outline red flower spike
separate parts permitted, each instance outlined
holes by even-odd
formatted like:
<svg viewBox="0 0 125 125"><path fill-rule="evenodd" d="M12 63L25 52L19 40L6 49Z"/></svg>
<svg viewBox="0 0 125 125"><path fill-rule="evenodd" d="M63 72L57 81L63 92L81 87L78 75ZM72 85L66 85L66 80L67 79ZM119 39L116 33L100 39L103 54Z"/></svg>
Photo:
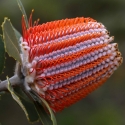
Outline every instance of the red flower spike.
<svg viewBox="0 0 125 125"><path fill-rule="evenodd" d="M31 88L31 89L35 89L36 92L49 103L50 107L56 112L60 111L88 95L89 93L93 91L105 82L119 66L122 62L122 58L120 53L118 49L117 43L110 44L111 41L113 41L114 37L110 37L108 32L102 24L91 18L83 18L85 17L78 18L68 19L50 22L38 26L38 21L36 21L35 26L32 26L32 13L29 20L29 29L26 29L24 18L23 16L22 21L23 37L21 40L23 67L27 69L23 72L25 75L25 80Z"/></svg>

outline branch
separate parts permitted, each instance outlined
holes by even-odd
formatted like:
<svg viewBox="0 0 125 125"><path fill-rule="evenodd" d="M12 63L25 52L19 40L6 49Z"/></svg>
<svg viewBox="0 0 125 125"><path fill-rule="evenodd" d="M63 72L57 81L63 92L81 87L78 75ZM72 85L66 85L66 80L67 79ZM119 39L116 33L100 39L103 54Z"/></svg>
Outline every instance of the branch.
<svg viewBox="0 0 125 125"><path fill-rule="evenodd" d="M24 83L23 82L17 75L15 75L9 79L11 84L11 86L18 86ZM0 81L0 92L3 91L8 91L7 87L8 85L8 81L6 80L2 81Z"/></svg>

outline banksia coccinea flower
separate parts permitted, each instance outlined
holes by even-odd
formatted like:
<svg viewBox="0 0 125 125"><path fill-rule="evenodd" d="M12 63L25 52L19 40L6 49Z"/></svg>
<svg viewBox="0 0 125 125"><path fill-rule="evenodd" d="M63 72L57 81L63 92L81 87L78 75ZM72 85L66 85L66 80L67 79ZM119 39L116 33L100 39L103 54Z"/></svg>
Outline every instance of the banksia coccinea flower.
<svg viewBox="0 0 125 125"><path fill-rule="evenodd" d="M33 27L32 25L31 16L29 22L30 28L26 29L25 20L24 22L24 17L22 18L23 38L21 38L22 57L23 63L23 73L25 77L25 81L31 89L35 89L36 92L49 103L50 107L56 112L59 111L83 98L87 95L105 82L119 66L122 62L122 58L120 52L118 51L118 47L117 43L110 43L115 37L110 37L108 32L102 24L91 18L83 18L85 17L78 18L68 19L50 22L41 25L37 25L37 21Z"/></svg>

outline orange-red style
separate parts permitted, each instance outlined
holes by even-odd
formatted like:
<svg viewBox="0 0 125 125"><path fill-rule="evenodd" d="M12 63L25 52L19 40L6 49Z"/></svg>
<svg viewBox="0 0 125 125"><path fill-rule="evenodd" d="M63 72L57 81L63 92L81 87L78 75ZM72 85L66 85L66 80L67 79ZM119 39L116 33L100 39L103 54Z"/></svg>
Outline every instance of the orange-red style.
<svg viewBox="0 0 125 125"><path fill-rule="evenodd" d="M50 106L55 112L59 111L83 98L87 95L105 82L119 66L122 62L122 58L120 53L118 49L117 43L110 43L115 38L110 36L104 25L91 18L84 18L84 17L69 19L61 20L50 22L40 25L39 26L37 20L33 26L32 23L32 13L29 22L29 27L27 30L23 16L22 21L23 36L21 39L22 56L23 62L23 66L26 70L24 74L26 76L25 80L31 88L35 90L38 94L48 102Z"/></svg>

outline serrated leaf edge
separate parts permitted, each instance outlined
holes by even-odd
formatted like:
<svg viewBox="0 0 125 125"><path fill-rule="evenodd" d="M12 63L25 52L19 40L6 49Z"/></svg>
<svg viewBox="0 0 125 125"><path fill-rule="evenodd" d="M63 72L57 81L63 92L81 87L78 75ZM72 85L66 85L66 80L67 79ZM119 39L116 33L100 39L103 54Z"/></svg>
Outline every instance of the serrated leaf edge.
<svg viewBox="0 0 125 125"><path fill-rule="evenodd" d="M31 93L32 98L38 101L39 103L47 108L50 114L51 120L53 124L53 125L57 125L57 122L54 114L52 110L47 102L47 101L42 98L33 90Z"/></svg>
<svg viewBox="0 0 125 125"><path fill-rule="evenodd" d="M16 48L17 52L18 52L20 59L20 60L15 59L14 57L9 54L7 51L7 49L6 49L5 40L4 39L5 39L5 36L3 35L3 40L4 40L4 47L6 51L10 57L13 57L15 60L19 61L20 63L23 63L21 61L20 53L19 53L20 48L17 49L17 47L13 43L13 42L11 42L14 46ZM3 30L3 32L5 32L6 33L4 29L3 26L5 23L6 20L8 20L10 22L10 24L14 32L15 33L14 29L13 29L13 25L11 24L10 19L9 19L6 17L4 18L4 22L2 23L2 30ZM15 35L16 39L17 39L16 35ZM7 36L9 36L7 35ZM9 37L8 37L9 38ZM17 41L18 41L18 40Z"/></svg>
<svg viewBox="0 0 125 125"><path fill-rule="evenodd" d="M51 119L53 123L53 125L57 125L57 122L54 114L48 103L46 102L47 101L42 98L41 99L42 101L45 105L49 111L50 113Z"/></svg>
<svg viewBox="0 0 125 125"><path fill-rule="evenodd" d="M6 16L4 19L4 22L2 24L2 31L4 29L3 26L4 25L6 20L9 22L15 35L16 40L18 41L18 38L16 37L15 30L16 30L13 26L10 20L10 18L9 20ZM20 50L20 46L19 45L16 47L19 52ZM15 45L14 44L14 46L15 46Z"/></svg>
<svg viewBox="0 0 125 125"><path fill-rule="evenodd" d="M14 93L13 88L11 87L10 81L9 81L9 77L7 77L8 85L7 88L8 88L8 90L11 93L12 97L19 105L22 109L23 110L26 116L26 117L30 123L34 123L39 121L39 119L37 121L33 122L30 121L29 116L26 110L26 108L23 106L23 104L21 103L20 98ZM14 97L14 96L16 96ZM17 97L15 98L15 97ZM16 99L17 98L17 99Z"/></svg>
<svg viewBox="0 0 125 125"><path fill-rule="evenodd" d="M48 118L46 118L46 116L45 116L45 118L43 118L43 117L45 114L44 113L46 113L46 115L49 115L46 112L43 106L39 102L34 102L35 107L37 112L38 113L40 121L42 122L43 125L50 125L51 124L52 125L52 123L49 123L49 121L47 121L48 120ZM42 108L44 111L41 111L41 107L42 107ZM38 103L41 107L38 107ZM49 120L52 122L52 120L49 118ZM46 120L46 124L45 124L45 120ZM42 113L42 116L41 116L41 113ZM40 108L40 109L39 108ZM44 119L44 120L43 120Z"/></svg>

